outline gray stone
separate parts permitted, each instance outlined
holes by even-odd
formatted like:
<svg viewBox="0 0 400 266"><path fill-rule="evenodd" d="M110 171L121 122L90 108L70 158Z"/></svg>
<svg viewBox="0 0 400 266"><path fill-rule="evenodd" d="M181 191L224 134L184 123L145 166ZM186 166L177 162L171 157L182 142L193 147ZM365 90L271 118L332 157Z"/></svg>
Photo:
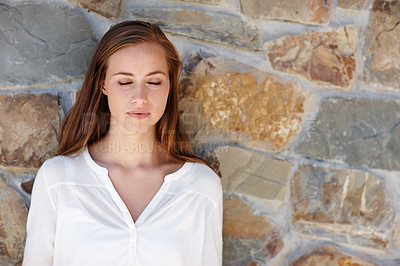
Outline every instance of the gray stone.
<svg viewBox="0 0 400 266"><path fill-rule="evenodd" d="M54 155L58 147L58 129L60 124L58 100L57 96L46 94L39 95L33 94L17 94L19 95L0 96L0 165L5 166L38 167L48 158Z"/></svg>
<svg viewBox="0 0 400 266"><path fill-rule="evenodd" d="M315 120L311 123L309 130L297 149L298 153L314 159L323 160L341 161L353 166L392 170L400 170L400 103L395 101L375 99L353 98L354 99L334 98L326 98L321 102L319 112L316 116Z"/></svg>
<svg viewBox="0 0 400 266"><path fill-rule="evenodd" d="M325 25L329 23L330 9L330 0L316 0L312 1L296 0L282 0L278 1L274 0L241 0L241 7L242 11L245 15L257 20L260 19L271 19L285 21L289 21L313 25Z"/></svg>
<svg viewBox="0 0 400 266"><path fill-rule="evenodd" d="M208 12L200 10L196 10L173 8L138 8L127 11L130 14L129 19L143 19L150 22L158 24L165 31L170 33L183 35L193 38L219 43L228 44L251 49L261 49L261 43L259 39L259 34L255 26L250 25L244 21L238 16L226 13L214 12Z"/></svg>
<svg viewBox="0 0 400 266"><path fill-rule="evenodd" d="M5 4L0 4L0 66L0 87L23 87L54 82L60 82L83 76L87 68L92 51L97 41L94 32L79 11L66 8L42 4L29 4L12 7Z"/></svg>
<svg viewBox="0 0 400 266"><path fill-rule="evenodd" d="M0 265L15 265L22 260L26 230L25 229L27 213L27 209L15 191L5 184L0 177Z"/></svg>
<svg viewBox="0 0 400 266"><path fill-rule="evenodd" d="M219 164L219 169L222 176L221 180L224 192L232 193L234 192L246 195L251 195L257 198L270 201L268 205L278 204L282 204L286 196L286 185L289 178L291 167L290 163L267 157L255 152L237 147L231 146L216 148L215 154Z"/></svg>
<svg viewBox="0 0 400 266"><path fill-rule="evenodd" d="M231 237L223 237L223 258L224 266L233 266L254 265L258 264L249 264L253 262L262 263L263 266L266 262L266 258L263 251L265 245L263 241L259 239L242 239Z"/></svg>

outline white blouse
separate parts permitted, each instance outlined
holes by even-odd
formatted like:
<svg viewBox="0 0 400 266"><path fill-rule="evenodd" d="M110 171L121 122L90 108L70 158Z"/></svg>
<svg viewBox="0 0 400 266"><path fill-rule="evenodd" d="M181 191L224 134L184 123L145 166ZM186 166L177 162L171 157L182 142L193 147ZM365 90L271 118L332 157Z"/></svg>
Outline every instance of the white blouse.
<svg viewBox="0 0 400 266"><path fill-rule="evenodd" d="M59 156L47 160L39 170L34 184L27 224L27 237L23 265L28 266L64 265L77 266L81 265L112 266L125 265L148 266L185 266L206 265L215 266L222 265L222 191L219 177L206 165L199 163L186 163L177 171L166 176L160 189L135 222L133 220L126 206L113 186L108 176L108 171L94 162L87 149L82 153L74 158Z"/></svg>

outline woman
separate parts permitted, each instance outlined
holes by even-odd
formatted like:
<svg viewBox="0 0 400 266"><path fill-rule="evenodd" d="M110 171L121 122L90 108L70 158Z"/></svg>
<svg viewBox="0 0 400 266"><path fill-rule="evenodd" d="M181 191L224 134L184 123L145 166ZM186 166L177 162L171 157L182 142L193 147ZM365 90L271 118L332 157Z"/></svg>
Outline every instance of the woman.
<svg viewBox="0 0 400 266"><path fill-rule="evenodd" d="M203 161L192 154L188 140L181 126L178 115L177 90L181 64L175 48L158 26L138 21L130 21L118 24L111 28L100 41L90 63L83 85L76 102L65 118L61 126L59 155L46 161L40 169L35 180L27 225L27 238L24 257L24 265L140 265L147 266L174 265L222 265L222 194L219 178Z"/></svg>

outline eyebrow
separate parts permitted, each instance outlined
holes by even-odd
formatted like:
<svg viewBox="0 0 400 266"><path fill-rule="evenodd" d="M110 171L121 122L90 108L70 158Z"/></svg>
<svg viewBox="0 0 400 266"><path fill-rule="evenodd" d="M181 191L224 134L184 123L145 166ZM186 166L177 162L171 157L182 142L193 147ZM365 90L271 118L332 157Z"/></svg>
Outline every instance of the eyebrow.
<svg viewBox="0 0 400 266"><path fill-rule="evenodd" d="M120 75L130 76L134 77L135 75L133 73L127 72L118 72L114 74L113 75L113 76ZM168 76L162 71L154 71L152 72L151 72L147 74L146 75L146 76L150 76L158 74L162 74L166 76Z"/></svg>

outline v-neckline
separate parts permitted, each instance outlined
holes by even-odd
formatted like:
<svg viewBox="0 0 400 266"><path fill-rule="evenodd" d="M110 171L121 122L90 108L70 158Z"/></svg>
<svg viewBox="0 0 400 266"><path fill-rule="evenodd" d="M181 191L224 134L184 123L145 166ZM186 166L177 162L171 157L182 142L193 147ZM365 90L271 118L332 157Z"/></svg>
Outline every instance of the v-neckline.
<svg viewBox="0 0 400 266"><path fill-rule="evenodd" d="M131 229L135 228L136 229L145 221L151 212L160 201L167 190L170 183L169 181L175 176L179 176L185 172L188 167L190 163L186 162L177 170L169 174L165 175L162 183L160 187L152 198L143 210L135 221L130 212L129 209L114 186L109 175L108 169L104 167L97 164L91 156L87 147L83 152L87 162L92 169L101 174L104 183L114 201L117 205L124 216L124 220Z"/></svg>

